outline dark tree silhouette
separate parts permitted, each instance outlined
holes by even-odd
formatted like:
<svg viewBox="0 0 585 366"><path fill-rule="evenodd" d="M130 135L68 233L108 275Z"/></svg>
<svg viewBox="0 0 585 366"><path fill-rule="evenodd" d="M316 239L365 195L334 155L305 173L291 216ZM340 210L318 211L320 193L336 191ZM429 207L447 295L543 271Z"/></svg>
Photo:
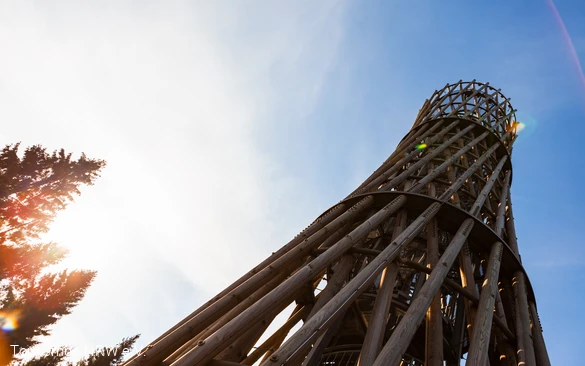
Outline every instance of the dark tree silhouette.
<svg viewBox="0 0 585 366"><path fill-rule="evenodd" d="M39 337L49 335L51 326L80 302L95 276L95 271L82 270L62 271L57 273L47 272L47 267L60 262L68 252L54 243L45 243L40 240L40 235L46 232L56 213L64 209L79 193L79 186L92 185L105 165L103 160L89 159L83 154L76 160L62 150L50 153L38 145L27 148L19 155L19 144L5 146L0 153L0 328L0 364L7 364L15 349L9 345L18 345L18 349L27 349L39 343ZM69 363L58 353L41 356L20 365L56 365ZM96 357L81 361L80 365L109 365L118 362L119 358ZM124 339L120 345L131 346L138 336Z"/></svg>

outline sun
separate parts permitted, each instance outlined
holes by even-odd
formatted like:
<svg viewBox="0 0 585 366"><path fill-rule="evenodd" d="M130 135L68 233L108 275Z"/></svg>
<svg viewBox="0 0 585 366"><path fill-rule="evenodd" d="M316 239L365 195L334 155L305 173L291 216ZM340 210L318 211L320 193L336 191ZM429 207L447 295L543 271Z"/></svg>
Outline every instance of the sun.
<svg viewBox="0 0 585 366"><path fill-rule="evenodd" d="M78 269L97 269L104 266L104 262L107 262L107 254L113 244L107 237L107 225L102 222L107 219L109 213L102 209L101 205L94 204L93 199L85 199L79 196L62 211L57 213L47 232L40 238L44 241L54 242L68 251L67 257L55 267Z"/></svg>

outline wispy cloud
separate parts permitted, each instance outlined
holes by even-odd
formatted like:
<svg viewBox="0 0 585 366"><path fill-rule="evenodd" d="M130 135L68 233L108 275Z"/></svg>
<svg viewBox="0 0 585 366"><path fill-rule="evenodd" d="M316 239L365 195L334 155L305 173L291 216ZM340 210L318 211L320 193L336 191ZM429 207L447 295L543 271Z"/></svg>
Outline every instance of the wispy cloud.
<svg viewBox="0 0 585 366"><path fill-rule="evenodd" d="M337 1L250 4L242 1L197 3L182 2L160 5L117 2L88 5L79 3L44 4L20 2L0 5L0 45L5 56L0 61L0 114L5 126L1 142L41 143L50 148L64 148L107 160L109 164L97 185L85 190L77 202L59 216L50 236L73 248L69 264L99 270L98 278L79 307L57 325L49 343L78 345L113 343L135 331L143 333L142 343L150 340L275 249L297 228L303 228L307 220L299 221L299 213L311 205L311 189L298 182L270 153L255 144L265 127L272 123L288 123L273 114L285 107L301 116L310 113L321 93L322 81L332 64L343 35L344 3ZM287 210L277 198L294 190L308 192L293 210Z"/></svg>

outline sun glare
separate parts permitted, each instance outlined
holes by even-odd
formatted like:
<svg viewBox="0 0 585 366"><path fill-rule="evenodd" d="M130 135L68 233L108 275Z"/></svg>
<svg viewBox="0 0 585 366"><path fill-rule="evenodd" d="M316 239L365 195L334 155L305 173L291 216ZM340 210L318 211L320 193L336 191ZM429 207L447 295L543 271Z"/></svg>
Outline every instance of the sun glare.
<svg viewBox="0 0 585 366"><path fill-rule="evenodd" d="M106 250L108 243L104 243L101 238L101 233L98 229L101 218L100 215L108 215L104 212L99 212L94 205L83 202L73 202L63 211L59 212L50 226L49 230L42 239L47 241L51 241L68 250L68 256L56 267L71 268L96 269L105 259L103 254Z"/></svg>
<svg viewBox="0 0 585 366"><path fill-rule="evenodd" d="M5 331L11 331L15 330L18 326L18 320L20 316L20 310L10 310L6 311L0 311L0 328Z"/></svg>

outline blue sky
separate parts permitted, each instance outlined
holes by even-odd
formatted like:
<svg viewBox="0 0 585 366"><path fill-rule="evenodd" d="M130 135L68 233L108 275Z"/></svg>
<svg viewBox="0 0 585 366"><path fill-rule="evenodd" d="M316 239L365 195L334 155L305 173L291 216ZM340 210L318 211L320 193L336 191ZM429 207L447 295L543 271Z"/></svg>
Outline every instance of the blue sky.
<svg viewBox="0 0 585 366"><path fill-rule="evenodd" d="M98 269L99 275L80 306L57 325L47 344L73 344L79 349L112 343L129 334L141 333L143 346L291 238L324 210L344 197L385 160L411 125L422 103L434 90L461 79L489 82L511 99L519 120L528 126L514 146L512 194L521 254L533 286L552 364L562 364L579 358L578 340L585 323L582 313L585 254L582 236L585 169L581 144L585 133L585 81L576 59L585 59L585 4L579 1L493 1L489 5L463 1L328 1L95 2L82 4L77 2L4 2L0 4L0 45L5 56L0 59L0 117L4 123L0 143L42 144L51 149L63 148L109 161L102 178L57 218L50 236L73 250L67 266Z"/></svg>

